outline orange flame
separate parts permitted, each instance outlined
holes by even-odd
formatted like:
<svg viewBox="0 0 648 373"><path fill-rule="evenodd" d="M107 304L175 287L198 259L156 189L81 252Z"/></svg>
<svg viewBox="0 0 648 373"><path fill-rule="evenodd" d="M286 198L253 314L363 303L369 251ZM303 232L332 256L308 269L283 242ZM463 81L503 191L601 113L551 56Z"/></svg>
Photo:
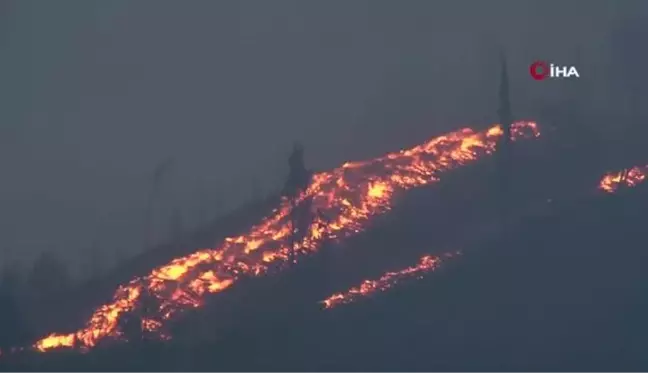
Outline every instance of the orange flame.
<svg viewBox="0 0 648 373"><path fill-rule="evenodd" d="M234 284L241 275L257 276L266 273L272 263L284 263L289 258L290 224L288 217L292 205L285 199L275 211L244 235L228 238L217 248L200 250L155 269L148 275L133 280L117 289L111 302L97 308L84 328L72 333L62 334L51 334L37 341L33 347L40 352L55 348L79 346L82 350L92 348L103 338L118 338L121 334L118 322L121 316L134 310L144 289L160 301L159 320L168 320L183 310L201 306L205 295L220 292ZM332 171L315 174L308 190L299 199L312 199L312 207L328 218L326 222L318 214L296 249L300 254L316 251L324 239L340 239L363 231L370 217L389 211L392 196L396 190L418 187L437 181L441 172L466 164L494 151L497 139L504 133L498 124L485 131L477 132L467 128L435 138L421 145L367 161L347 163ZM535 122L516 122L513 126L513 139L540 136ZM147 321L147 328L157 332L163 323Z"/></svg>
<svg viewBox="0 0 648 373"><path fill-rule="evenodd" d="M622 170L604 175L599 184L599 188L604 191L610 193L614 193L622 186L633 187L644 181L648 172L648 166L636 166L631 168Z"/></svg>
<svg viewBox="0 0 648 373"><path fill-rule="evenodd" d="M351 303L361 298L367 297L379 292L383 292L392 288L406 279L418 278L422 278L424 274L433 271L437 269L441 262L441 257L427 255L422 257L416 265L408 267L398 271L386 273L376 280L365 280L359 285L344 292L333 294L322 302L327 310L339 305ZM462 254L459 251L454 253L446 253L442 257L449 258Z"/></svg>

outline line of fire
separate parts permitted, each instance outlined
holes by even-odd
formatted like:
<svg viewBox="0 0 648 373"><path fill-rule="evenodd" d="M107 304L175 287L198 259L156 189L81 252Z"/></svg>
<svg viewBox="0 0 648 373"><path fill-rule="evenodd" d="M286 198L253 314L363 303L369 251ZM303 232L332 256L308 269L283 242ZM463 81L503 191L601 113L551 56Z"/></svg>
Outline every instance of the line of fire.
<svg viewBox="0 0 648 373"><path fill-rule="evenodd" d="M313 171L306 166L304 146L296 141L288 158L288 172L279 201L272 212L240 234L229 236L213 247L203 248L174 258L120 285L109 300L95 307L86 320L79 320L76 327L50 332L39 336L26 345L2 345L0 359L22 354L40 355L62 350L83 354L105 346L156 343L171 343L175 339L172 326L191 318L220 294L280 276L300 286L301 266L310 265L310 258L330 250L343 252L343 245L372 230L374 222L386 218L399 206L398 202L411 191L439 183L439 188L460 173L488 167L487 178L480 187L487 190L492 203L490 219L499 238L507 239L515 234L515 221L519 218L520 204L513 196L524 189L522 177L526 153L538 148L545 135L545 127L533 120L518 120L512 112L507 61L503 54L500 63L497 115L500 123L484 128L463 128L434 137L415 146L363 161L349 161L329 171ZM429 248L402 267L391 266L387 272L373 270L371 278L340 285L319 299L320 313L352 303L358 303L423 278L442 281L446 278L431 276L450 261L459 267L467 254L461 246L446 252L426 252ZM577 191L582 195L618 194L641 184L648 173L648 166L628 164L628 168L603 174L588 190ZM554 204L554 196L543 196L542 206ZM530 209L537 210L535 203Z"/></svg>

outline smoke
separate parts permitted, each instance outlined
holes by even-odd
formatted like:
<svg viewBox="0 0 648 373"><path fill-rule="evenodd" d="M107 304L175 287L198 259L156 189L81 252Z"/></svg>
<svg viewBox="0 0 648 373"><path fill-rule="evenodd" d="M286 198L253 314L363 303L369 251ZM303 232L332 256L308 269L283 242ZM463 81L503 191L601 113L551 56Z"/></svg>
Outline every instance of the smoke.
<svg viewBox="0 0 648 373"><path fill-rule="evenodd" d="M495 121L498 50L506 49L510 65L513 114L524 115L544 101L562 100L568 93L557 84L538 84L527 77L528 62L539 58L556 59L572 65L579 55L584 67L581 92L594 107L615 106L610 90L610 33L631 15L646 11L643 2L616 3L605 1L546 2L539 8L536 1L407 1L304 2L283 0L268 3L257 1L180 2L159 0L133 2L67 1L54 4L32 1L2 2L4 7L0 65L1 137L3 183L0 190L0 247L11 247L26 261L51 248L72 262L85 253L99 230L104 250L122 249L135 254L141 247L141 220L149 187L151 165L173 153L181 166L168 186L170 208L193 209L195 187L200 180L210 198L226 200L231 207L250 199L249 180L259 180L262 194L274 188L281 177L284 153L296 139L304 142L310 168L326 169L346 159L371 157L393 148L406 147L422 139L462 125Z"/></svg>

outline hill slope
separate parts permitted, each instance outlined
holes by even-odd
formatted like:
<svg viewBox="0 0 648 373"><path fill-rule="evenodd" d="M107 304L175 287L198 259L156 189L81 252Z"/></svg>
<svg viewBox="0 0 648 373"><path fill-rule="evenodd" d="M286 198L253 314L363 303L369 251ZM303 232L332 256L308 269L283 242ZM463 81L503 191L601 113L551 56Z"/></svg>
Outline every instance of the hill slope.
<svg viewBox="0 0 648 373"><path fill-rule="evenodd" d="M518 370L645 370L648 366L644 351L648 343L648 325L644 316L648 310L648 275L644 269L648 264L643 223L647 218L647 190L640 190L626 195L585 201L566 210L523 221L514 235L478 245L424 280L371 299L325 312L302 306L301 311L266 317L267 322L249 322L250 328L220 342L195 346L194 368L248 370Z"/></svg>
<svg viewBox="0 0 648 373"><path fill-rule="evenodd" d="M370 231L346 244L343 261L336 252L339 248L331 248L333 254L314 256L290 273L249 281L215 298L207 308L178 323L174 340L166 344L127 345L97 350L85 356L48 355L32 363L42 368L86 369L301 370L646 370L648 361L643 352L648 342L648 324L643 320L647 310L648 254L645 249L644 223L648 217L648 190L643 186L611 196L595 195L579 199L557 208L525 210L507 235L495 232L475 236L470 240L453 240L451 233L442 245L428 236L440 220L414 229L411 224L429 215L429 206L414 201L430 200L431 194L408 197L402 201L403 208L392 211L395 217L378 224ZM407 262L423 252L443 251L453 243L463 242L464 256L447 263L423 280L353 304L325 311L316 303L327 294ZM436 189L433 194L445 196L437 205L442 211L454 205L468 214L477 212L460 203L461 193L452 198ZM458 224L463 216L450 217L446 227ZM464 237L472 235L473 227L465 227Z"/></svg>

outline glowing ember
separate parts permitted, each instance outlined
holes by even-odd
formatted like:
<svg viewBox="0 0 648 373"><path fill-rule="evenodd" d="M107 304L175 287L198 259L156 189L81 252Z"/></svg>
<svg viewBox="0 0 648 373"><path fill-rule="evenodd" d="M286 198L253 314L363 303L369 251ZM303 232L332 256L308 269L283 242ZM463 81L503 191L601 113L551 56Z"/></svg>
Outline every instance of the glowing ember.
<svg viewBox="0 0 648 373"><path fill-rule="evenodd" d="M629 169L625 169L617 172L604 175L599 184L599 188L608 193L613 193L618 190L620 186L634 187L645 180L648 173L648 166L636 166Z"/></svg>
<svg viewBox="0 0 648 373"><path fill-rule="evenodd" d="M48 335L35 343L34 348L40 351L56 348L77 346L83 350L94 347L98 341L107 338L119 338L122 334L118 322L122 316L138 306L144 289L159 301L159 320L148 320L145 325L157 333L163 322L176 315L182 310L199 307L207 295L220 292L232 285L241 275L258 276L288 260L290 225L289 219L290 203L284 200L279 208L244 235L228 238L218 248L200 250L155 269L148 275L134 280L118 288L111 302L97 308L84 328L73 333ZM441 172L466 164L494 151L497 139L504 133L498 124L485 131L477 132L470 129L464 129L435 138L419 146L363 162L346 163L337 169L316 174L310 187L300 198L312 198L312 207L328 218L325 223L319 213L297 247L300 253L307 253L318 249L323 240L344 238L364 230L370 217L389 210L392 196L396 190L422 186L437 181ZM513 139L540 136L534 122L518 122L513 125Z"/></svg>
<svg viewBox="0 0 648 373"><path fill-rule="evenodd" d="M367 297L379 292L383 292L388 290L405 280L410 279L422 278L424 274L434 271L440 265L442 258L428 255L421 258L417 264L398 271L386 273L376 280L365 280L359 286L353 287L345 292L333 294L322 302L324 304L324 308L329 309L339 305L351 303L361 298ZM455 253L448 253L443 255L444 258L450 258L461 253L457 252Z"/></svg>

